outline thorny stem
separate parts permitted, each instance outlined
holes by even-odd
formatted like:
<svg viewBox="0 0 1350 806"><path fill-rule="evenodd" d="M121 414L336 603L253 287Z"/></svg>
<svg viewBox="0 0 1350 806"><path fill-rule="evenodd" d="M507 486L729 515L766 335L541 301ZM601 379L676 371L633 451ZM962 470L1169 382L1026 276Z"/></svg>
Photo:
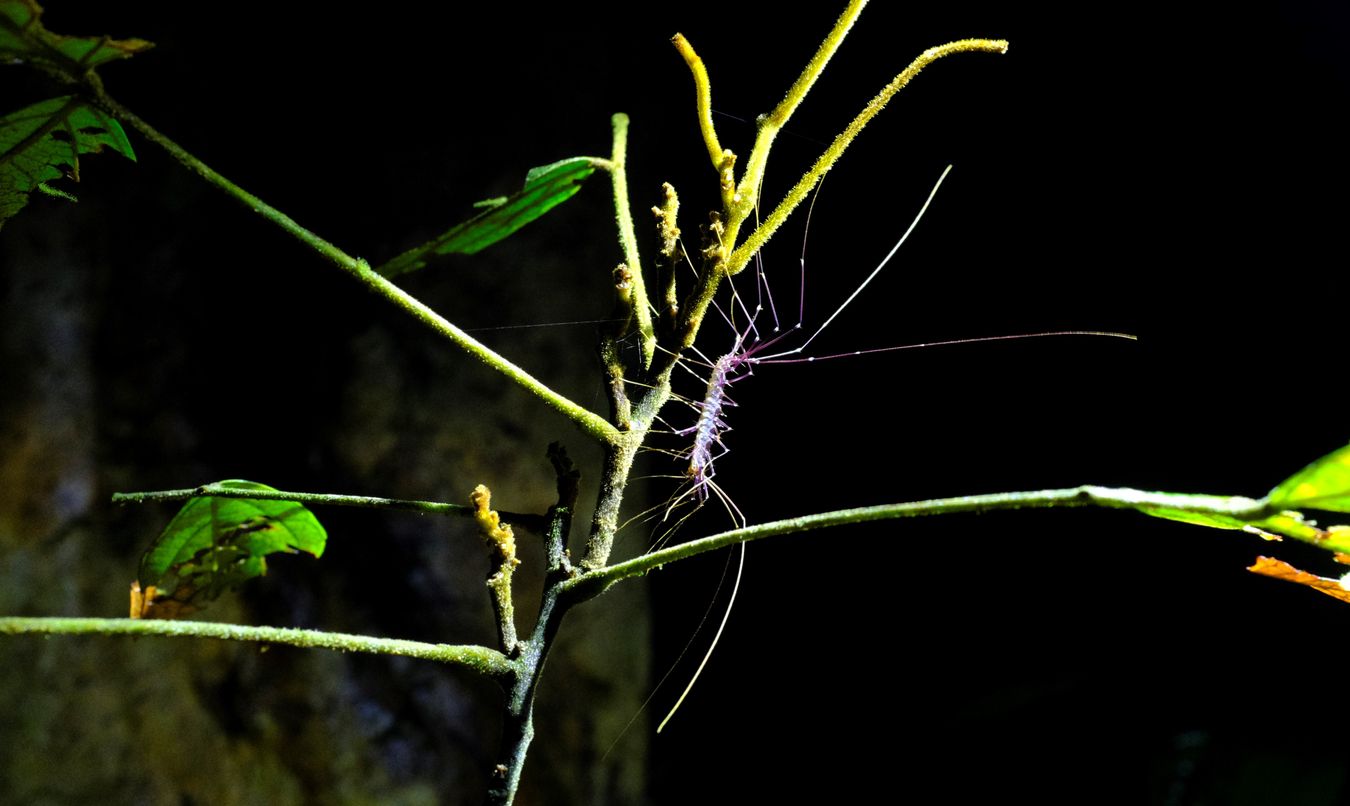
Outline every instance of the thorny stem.
<svg viewBox="0 0 1350 806"><path fill-rule="evenodd" d="M966 496L841 510L764 523L687 542L587 573L566 584L567 589L584 598L594 597L620 580L643 575L666 564L737 544L764 538L843 525L901 518L1028 508L1095 507L1134 509L1142 511L1167 510L1232 518L1245 521L1257 521L1270 515L1264 502L1242 497L1176 494L1084 485L1072 488Z"/></svg>
<svg viewBox="0 0 1350 806"><path fill-rule="evenodd" d="M298 224L291 218L227 179L107 95L96 75L91 73L87 85L99 106L136 129L200 177L219 188L313 249L330 262L352 275L370 290L390 301L486 365L504 375L574 422L585 432L602 443L614 442L618 433L606 420L556 392L502 356L476 340L387 279L373 271L365 259L355 258Z"/></svg>
<svg viewBox="0 0 1350 806"><path fill-rule="evenodd" d="M37 618L3 617L0 621L0 634L58 634L137 635L172 637L192 637L255 642L373 654L395 655L436 661L470 669L493 678L504 679L511 674L511 665L503 654L482 646L439 644L310 630L269 627L256 627L196 621L88 618Z"/></svg>
<svg viewBox="0 0 1350 806"><path fill-rule="evenodd" d="M114 493L111 500L117 504L136 504L178 501L199 497L209 497L288 501L297 503L411 511L426 514L438 514L472 516L475 511L472 506L437 502L376 497L233 488L214 483L191 488L144 492ZM536 514L501 512L502 517L513 524L541 532L545 525L544 517Z"/></svg>

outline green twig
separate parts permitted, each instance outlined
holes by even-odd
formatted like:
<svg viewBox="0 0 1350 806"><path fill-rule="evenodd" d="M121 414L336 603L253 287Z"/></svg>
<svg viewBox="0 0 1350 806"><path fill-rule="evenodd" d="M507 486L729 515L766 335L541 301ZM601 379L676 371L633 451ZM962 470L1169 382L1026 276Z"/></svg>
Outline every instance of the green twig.
<svg viewBox="0 0 1350 806"><path fill-rule="evenodd" d="M672 39L672 43L685 61L694 79L696 92L696 106L700 129L713 168L720 172L727 157L716 134L712 113L710 80L703 62L687 39L682 34L676 33Z"/></svg>
<svg viewBox="0 0 1350 806"><path fill-rule="evenodd" d="M626 114L619 113L612 116L613 142L612 157L609 163L609 171L612 182L615 211L620 243L624 254L624 260L631 274L631 309L637 321L644 367L649 367L655 352L656 340L651 315L651 309L645 289L644 274L640 260L628 191L626 168L626 154L629 120Z"/></svg>
<svg viewBox="0 0 1350 806"><path fill-rule="evenodd" d="M113 493L112 502L118 504L135 504L180 501L198 497L210 497L289 501L297 503L409 511L425 514L471 516L475 510L470 506L439 502L360 496L233 488L213 483L192 488L142 492ZM542 515L504 512L502 516L515 524L525 526L533 531L542 532L546 521Z"/></svg>
<svg viewBox="0 0 1350 806"><path fill-rule="evenodd" d="M355 269L357 260L338 248L220 174L116 101L105 92L97 75L90 73L88 83L96 102L108 112L136 129L149 140L159 146L195 174L224 191L255 212L313 249L328 260L351 272Z"/></svg>
<svg viewBox="0 0 1350 806"><path fill-rule="evenodd" d="M642 575L666 564L737 544L768 537L850 524L913 517L1012 509L1091 506L1128 509L1182 511L1194 514L1224 516L1241 520L1258 520L1268 515L1262 501L1240 497L1162 493L1085 485L1073 488L967 496L841 510L770 522L714 535L667 548L585 574L567 583L567 588L585 596L594 596L618 581Z"/></svg>
<svg viewBox="0 0 1350 806"><path fill-rule="evenodd" d="M493 678L504 679L511 675L512 666L501 653L482 646L438 644L300 629L244 626L211 622L90 618L32 618L0 617L0 634L57 634L134 635L207 638L223 640L248 641L373 654L396 655L435 661L470 669Z"/></svg>
<svg viewBox="0 0 1350 806"><path fill-rule="evenodd" d="M755 209L769 154L776 136L803 101L841 44L866 4L866 0L851 0L802 72L772 111L760 118L756 138L736 193L736 208L729 211L728 227L733 245L740 225Z"/></svg>
<svg viewBox="0 0 1350 806"><path fill-rule="evenodd" d="M473 338L420 301L371 269L362 259L356 276L376 293L392 301L415 318L449 339L481 362L512 380L570 419L586 433L602 443L611 443L619 437L619 431L602 417L592 412L553 390L505 358Z"/></svg>
<svg viewBox="0 0 1350 806"><path fill-rule="evenodd" d="M89 85L97 103L107 111L133 127L203 179L219 188L313 249L330 262L352 275L372 291L390 301L486 365L509 378L573 421L584 431L601 442L611 442L619 432L604 419L556 392L502 356L476 340L387 279L373 271L366 261L352 256L301 226L289 217L227 179L107 95L97 77L91 73Z"/></svg>

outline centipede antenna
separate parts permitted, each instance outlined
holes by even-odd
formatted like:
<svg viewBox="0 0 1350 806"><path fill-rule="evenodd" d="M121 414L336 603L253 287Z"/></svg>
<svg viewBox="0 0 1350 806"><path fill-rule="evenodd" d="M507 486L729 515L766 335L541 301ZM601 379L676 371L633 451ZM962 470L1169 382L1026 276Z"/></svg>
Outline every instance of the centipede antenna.
<svg viewBox="0 0 1350 806"><path fill-rule="evenodd" d="M699 361L703 363L706 367L711 368L714 366L714 359L710 358L694 345L690 345L689 350L696 355ZM697 374L685 367L686 370L692 373L698 378ZM688 360L687 356L686 358L682 360ZM706 384L706 380L699 378L703 380Z"/></svg>
<svg viewBox="0 0 1350 806"><path fill-rule="evenodd" d="M759 314L765 309L766 300L773 320L772 332L777 333L780 328L780 323L762 259L757 252L755 277L756 295L755 317L751 320L753 325ZM756 342L761 338L756 327L755 334Z"/></svg>
<svg viewBox="0 0 1350 806"><path fill-rule="evenodd" d="M743 572L745 555L745 544L743 541L740 545L740 554L735 581L728 604L711 644L685 689L655 731L659 734L681 706L683 702L697 681L718 643L724 631L737 595Z"/></svg>
<svg viewBox="0 0 1350 806"><path fill-rule="evenodd" d="M800 328L805 319L805 304L806 294L805 290L806 278L805 256L811 222L813 217L814 208L823 187L824 182L828 175L821 177L812 194L812 198L807 213L803 233L801 249L799 257L800 271L799 315L796 328Z"/></svg>
<svg viewBox="0 0 1350 806"><path fill-rule="evenodd" d="M904 233L886 256L849 297L825 321L801 346L776 356L766 356L765 359L800 353L836 319L840 314L866 287L881 271L904 244L926 212L952 167L948 165L939 178L922 206Z"/></svg>
<svg viewBox="0 0 1350 806"><path fill-rule="evenodd" d="M1046 337L1080 336L1116 338L1137 341L1138 337L1129 333L1105 331L1067 330L964 338L868 349L820 356L789 358L777 358L769 357L757 360L756 363L769 364L781 364L804 363L903 350L969 344L1030 339Z"/></svg>
<svg viewBox="0 0 1350 806"><path fill-rule="evenodd" d="M768 283L767 274L763 266L762 260L757 260L756 275L757 297L757 309L763 310L763 300L767 300L768 305L773 321L772 332L776 333L780 331L781 325L771 288Z"/></svg>

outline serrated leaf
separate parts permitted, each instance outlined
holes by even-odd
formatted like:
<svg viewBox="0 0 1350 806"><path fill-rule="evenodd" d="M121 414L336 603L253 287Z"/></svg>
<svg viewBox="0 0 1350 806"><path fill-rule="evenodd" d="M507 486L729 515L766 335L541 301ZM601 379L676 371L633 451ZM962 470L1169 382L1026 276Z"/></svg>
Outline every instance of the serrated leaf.
<svg viewBox="0 0 1350 806"><path fill-rule="evenodd" d="M1313 462L1278 485L1269 494L1266 500L1272 508L1287 509L1313 509L1337 512L1350 512L1350 446L1346 446Z"/></svg>
<svg viewBox="0 0 1350 806"><path fill-rule="evenodd" d="M60 35L49 32L41 25L42 7L34 0L0 0L0 62L32 64L71 80L78 80L85 71L111 61L130 57L153 46L150 42L138 39L115 40L105 36L82 37Z"/></svg>
<svg viewBox="0 0 1350 806"><path fill-rule="evenodd" d="M68 176L75 181L79 181L80 155L100 152L105 146L134 161L135 155L120 124L113 118L72 95L47 100L0 118L0 226L26 205L30 194L34 191L71 198L68 194L45 183Z"/></svg>
<svg viewBox="0 0 1350 806"><path fill-rule="evenodd" d="M596 169L594 159L577 157L530 169L523 190L501 200L487 200L493 204L476 216L453 227L442 235L391 260L376 269L383 276L392 277L424 267L427 258L433 255L473 254L504 239L565 201L579 191L581 185Z"/></svg>
<svg viewBox="0 0 1350 806"><path fill-rule="evenodd" d="M142 556L138 578L141 589L156 591L161 600L194 605L217 598L221 593L266 572L266 556L273 553L303 551L319 558L326 545L326 531L307 508L296 502L212 497L191 498ZM267 485L241 480L219 482L221 487L257 490L274 490Z"/></svg>

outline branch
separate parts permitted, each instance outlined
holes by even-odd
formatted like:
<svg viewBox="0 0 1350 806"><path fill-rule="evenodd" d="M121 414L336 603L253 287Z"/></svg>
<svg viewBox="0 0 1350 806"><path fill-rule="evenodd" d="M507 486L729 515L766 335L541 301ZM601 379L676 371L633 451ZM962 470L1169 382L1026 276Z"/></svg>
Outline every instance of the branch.
<svg viewBox="0 0 1350 806"><path fill-rule="evenodd" d="M721 172L725 157L725 153L717 137L712 117L711 92L709 76L703 63L691 44L682 34L676 33L672 39L672 43L685 61L694 79L696 91L696 105L700 129L714 170Z"/></svg>
<svg viewBox="0 0 1350 806"><path fill-rule="evenodd" d="M395 655L435 661L467 668L493 678L506 679L512 674L512 666L500 652L481 646L439 644L310 630L269 627L254 627L210 622L95 618L36 618L2 617L0 621L0 634L61 634L140 635L171 637L192 637L239 641L248 641L373 654Z"/></svg>
<svg viewBox="0 0 1350 806"><path fill-rule="evenodd" d="M445 337L492 369L504 375L535 395L548 405L571 420L586 433L602 443L613 443L619 436L618 430L602 417L592 412L553 390L502 356L476 340L390 281L374 272L364 260L359 260L360 268L355 274L369 288L402 308L414 317Z"/></svg>
<svg viewBox="0 0 1350 806"><path fill-rule="evenodd" d="M841 44L866 4L866 0L852 0L776 108L760 119L757 135L737 191L738 208L728 222L733 234L741 223L755 208L770 150L778 132L783 128L823 72L828 63Z"/></svg>
<svg viewBox="0 0 1350 806"><path fill-rule="evenodd" d="M149 140L159 146L191 171L209 183L216 186L261 216L313 249L326 259L349 271L354 271L357 261L342 250L299 224L287 215L269 205L220 174L109 96L96 75L90 74L88 84L96 102L111 114L133 127Z"/></svg>
<svg viewBox="0 0 1350 806"><path fill-rule="evenodd" d="M352 256L301 226L289 217L227 179L107 95L97 77L91 74L89 86L99 106L133 127L203 179L219 188L313 249L330 262L352 275L372 291L390 301L486 365L509 378L576 423L582 430L601 442L612 442L619 432L604 419L556 392L502 356L476 340L387 279L373 271L366 261Z"/></svg>
<svg viewBox="0 0 1350 806"><path fill-rule="evenodd" d="M638 324L644 368L649 367L655 352L656 341L638 248L628 192L626 168L626 151L629 120L626 114L619 113L612 116L613 142L612 157L608 165L612 182L615 210L620 242L624 255L624 260L631 274L631 307Z"/></svg>
<svg viewBox="0 0 1350 806"><path fill-rule="evenodd" d="M470 506L437 502L376 497L233 488L213 483L192 488L142 492L114 493L111 500L117 504L135 504L180 501L198 497L210 497L289 501L298 503L409 511L425 514L472 516L476 510ZM542 533L546 521L542 515L502 512L502 516L512 522Z"/></svg>
<svg viewBox="0 0 1350 806"><path fill-rule="evenodd" d="M857 135L886 105L891 98L908 84L917 74L934 61L948 55L965 52L1005 53L1008 47L1006 40L969 39L952 42L926 50L874 97L845 129L840 133L807 173L803 175L773 211L746 239L734 252L727 262L727 269L730 274L738 273L762 247L838 160ZM746 182L751 177L747 169ZM754 153L750 164L754 165Z"/></svg>
<svg viewBox="0 0 1350 806"><path fill-rule="evenodd" d="M490 567L486 585L493 594L492 602L498 629L499 642L503 652L512 657L517 653L519 641L515 622L512 589L512 579L514 570L521 562L516 555L516 545L514 535L510 526L501 522L499 513L490 509L491 494L489 488L481 484L475 488L470 497L481 535L493 550L493 562L499 559L500 563Z"/></svg>
<svg viewBox="0 0 1350 806"><path fill-rule="evenodd" d="M967 496L834 511L771 522L725 532L646 554L631 560L587 573L564 585L585 598L597 595L620 580L643 575L666 564L752 540L849 524L912 517L1012 509L1092 506L1149 511L1182 512L1255 522L1269 515L1261 501L1240 497L1161 493L1086 485L1074 488Z"/></svg>

